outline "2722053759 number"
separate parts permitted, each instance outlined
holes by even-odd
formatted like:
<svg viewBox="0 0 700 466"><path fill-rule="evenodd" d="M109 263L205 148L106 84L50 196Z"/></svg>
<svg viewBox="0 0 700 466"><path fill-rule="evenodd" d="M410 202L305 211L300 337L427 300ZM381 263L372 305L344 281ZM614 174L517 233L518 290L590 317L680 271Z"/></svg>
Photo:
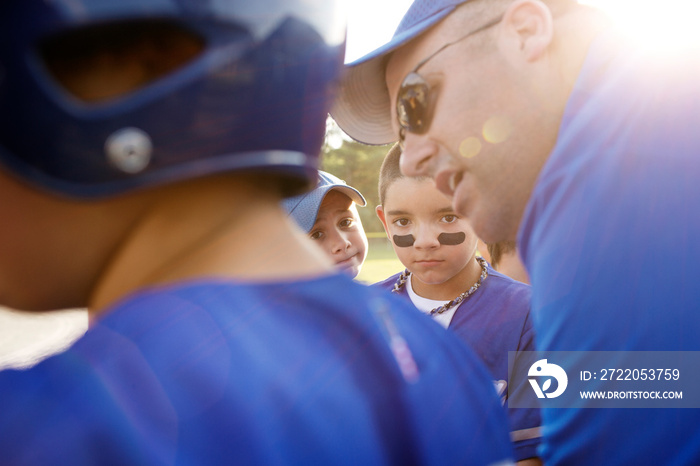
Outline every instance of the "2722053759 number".
<svg viewBox="0 0 700 466"><path fill-rule="evenodd" d="M628 380L635 381L655 381L653 380L664 381L679 380L680 376L680 372L679 369L620 369L616 368L608 369L605 368L600 370L600 380L619 381L624 381Z"/></svg>

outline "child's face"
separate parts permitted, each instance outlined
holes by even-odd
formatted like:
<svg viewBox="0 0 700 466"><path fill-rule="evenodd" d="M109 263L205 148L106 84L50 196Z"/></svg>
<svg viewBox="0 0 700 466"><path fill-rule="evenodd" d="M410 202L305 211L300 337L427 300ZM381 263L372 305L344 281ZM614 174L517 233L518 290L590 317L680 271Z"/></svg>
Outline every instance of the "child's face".
<svg viewBox="0 0 700 466"><path fill-rule="evenodd" d="M428 179L400 178L389 186L385 195L384 205L377 208L377 212L393 245L396 254L405 267L412 273L414 278L426 284L433 285L443 284L460 273L475 256L477 238L466 220L458 216L452 208L450 200L436 189L432 180Z"/></svg>
<svg viewBox="0 0 700 466"><path fill-rule="evenodd" d="M319 209L318 215L309 235L326 253L339 268L351 276L356 278L367 255L367 239L354 203L347 195L332 189L325 197Z"/></svg>

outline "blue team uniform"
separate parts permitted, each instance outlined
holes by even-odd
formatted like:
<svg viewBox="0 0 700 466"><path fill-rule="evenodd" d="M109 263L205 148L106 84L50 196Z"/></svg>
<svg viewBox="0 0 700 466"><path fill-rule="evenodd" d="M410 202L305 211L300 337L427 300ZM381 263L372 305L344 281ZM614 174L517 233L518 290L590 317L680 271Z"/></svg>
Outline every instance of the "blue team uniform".
<svg viewBox="0 0 700 466"><path fill-rule="evenodd" d="M506 421L484 367L462 344L417 313L405 311L381 291L353 283L347 277L337 275L305 281L263 284L199 281L146 290L125 299L106 313L69 351L49 359L29 371L0 372L0 457L5 464L269 464L493 464L511 458Z"/></svg>
<svg viewBox="0 0 700 466"><path fill-rule="evenodd" d="M508 377L508 351L535 351L534 334L530 317L530 286L514 280L496 271L489 264L487 277L478 290L458 307L447 328L468 344L486 365L495 380L503 398L507 397L507 388L503 382L508 383L510 379L518 379L521 385L518 389L530 389L525 377ZM540 417L538 409L508 408L511 436L514 441L515 459L520 460L537 456L537 448L540 442ZM400 274L396 274L372 286L391 291ZM402 287L398 294L411 303L406 287Z"/></svg>
<svg viewBox="0 0 700 466"><path fill-rule="evenodd" d="M684 54L679 61L672 50L663 58L627 45L609 30L593 43L568 102L554 150L542 170L524 216L519 235L519 245L533 285L532 311L539 349L554 351L700 351L700 214L700 91L700 67L697 52ZM547 464L616 465L641 464L700 464L700 411L692 409L544 409L544 459Z"/></svg>

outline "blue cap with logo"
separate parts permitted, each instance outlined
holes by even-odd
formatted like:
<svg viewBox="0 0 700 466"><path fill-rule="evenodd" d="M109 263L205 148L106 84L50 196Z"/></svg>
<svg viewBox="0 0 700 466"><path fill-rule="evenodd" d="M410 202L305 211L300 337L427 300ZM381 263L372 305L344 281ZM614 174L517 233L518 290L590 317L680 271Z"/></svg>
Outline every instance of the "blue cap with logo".
<svg viewBox="0 0 700 466"><path fill-rule="evenodd" d="M336 190L348 196L352 201L361 206L366 206L366 201L360 191L348 185L344 181L329 173L319 170L319 176L317 185L313 190L304 194L289 198L282 201L283 206L305 232L309 233L315 222L322 202L326 195L332 190Z"/></svg>
<svg viewBox="0 0 700 466"><path fill-rule="evenodd" d="M462 4L470 0L415 0L407 11L390 41L361 58L349 64L343 82L339 95L331 112L332 117L350 137L367 144L386 144L397 140L391 124L390 99L384 76L385 56L420 35L436 24Z"/></svg>

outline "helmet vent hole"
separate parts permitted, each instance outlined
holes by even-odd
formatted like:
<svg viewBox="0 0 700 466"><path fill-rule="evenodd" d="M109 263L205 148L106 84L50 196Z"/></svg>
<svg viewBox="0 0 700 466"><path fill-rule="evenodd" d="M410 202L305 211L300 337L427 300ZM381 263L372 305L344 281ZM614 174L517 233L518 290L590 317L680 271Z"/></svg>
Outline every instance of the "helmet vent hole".
<svg viewBox="0 0 700 466"><path fill-rule="evenodd" d="M107 158L112 166L125 173L134 174L141 172L146 169L150 162L153 148L151 138L143 131L137 128L131 127L118 130L108 137L105 143L105 150Z"/></svg>
<svg viewBox="0 0 700 466"><path fill-rule="evenodd" d="M75 97L85 102L100 102L126 95L182 67L202 53L205 43L201 36L179 24L164 20L141 20L94 25L49 36L43 39L39 45L39 52L48 72L58 84Z"/></svg>

